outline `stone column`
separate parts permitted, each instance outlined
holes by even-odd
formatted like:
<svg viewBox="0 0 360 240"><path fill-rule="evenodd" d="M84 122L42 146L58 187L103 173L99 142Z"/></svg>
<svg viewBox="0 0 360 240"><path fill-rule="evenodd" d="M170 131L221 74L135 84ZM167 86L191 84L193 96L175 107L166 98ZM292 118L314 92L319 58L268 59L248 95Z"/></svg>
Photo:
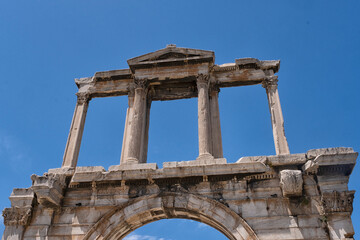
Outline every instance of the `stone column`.
<svg viewBox="0 0 360 240"><path fill-rule="evenodd" d="M267 77L267 79L263 81L262 86L266 89L269 107L270 112L271 116L272 125L274 141L276 153L277 155L286 154L290 154L290 153L286 137L285 136L284 125L284 121L282 112L280 102L277 85L278 80L276 76L272 75L272 76Z"/></svg>
<svg viewBox="0 0 360 240"><path fill-rule="evenodd" d="M218 86L212 86L210 89L210 107L211 123L212 143L212 153L215 159L216 158L223 158L222 138L221 135L220 117L219 110L218 98L218 94L220 90Z"/></svg>
<svg viewBox="0 0 360 240"><path fill-rule="evenodd" d="M82 138L85 122L88 106L90 99L89 94L85 93L77 93L77 102L75 110L73 117L69 134L64 154L63 159L62 167L76 167Z"/></svg>
<svg viewBox="0 0 360 240"><path fill-rule="evenodd" d="M142 80L134 79L135 87L135 94L134 99L133 114L132 112L131 117L128 134L125 138L128 138L129 143L126 150L127 154L124 163L139 163L140 158L141 154L142 138L144 125L144 119L146 116L146 111L147 89L148 84L147 80Z"/></svg>
<svg viewBox="0 0 360 240"><path fill-rule="evenodd" d="M141 150L140 163L146 163L147 161L148 143L149 130L150 116L150 110L152 102L152 100L150 95L149 93L147 97L146 108L146 115L145 115L143 131L142 138L142 143Z"/></svg>
<svg viewBox="0 0 360 240"><path fill-rule="evenodd" d="M211 129L210 115L209 98L209 93L208 95L209 87L209 75L199 74L197 78L198 100L198 125L199 147L199 156L197 160L209 159L213 159L212 152Z"/></svg>
<svg viewBox="0 0 360 240"><path fill-rule="evenodd" d="M134 88L133 86L129 88L128 97L128 105L125 123L123 138L122 149L121 155L120 164L124 163L126 156L128 155L127 152L129 144L129 139L128 134L129 136L129 131L131 124L132 116L133 112L134 100Z"/></svg>

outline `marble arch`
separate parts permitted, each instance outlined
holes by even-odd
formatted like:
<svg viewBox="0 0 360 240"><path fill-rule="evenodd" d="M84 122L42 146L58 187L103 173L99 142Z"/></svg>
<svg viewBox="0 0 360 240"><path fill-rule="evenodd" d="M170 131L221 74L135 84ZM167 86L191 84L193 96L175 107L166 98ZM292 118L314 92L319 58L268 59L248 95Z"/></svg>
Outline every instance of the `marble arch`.
<svg viewBox="0 0 360 240"><path fill-rule="evenodd" d="M119 239L135 229L149 222L169 218L187 218L203 222L217 229L231 239L287 240L310 239L351 240L355 234L351 219L355 191L348 190L348 182L358 155L353 149L347 147L312 149L304 153L291 154L285 135L283 117L279 98L277 73L281 62L277 60L264 61L253 58L236 59L234 63L216 65L214 52L187 48L179 48L171 44L163 49L128 60L129 69L98 72L93 76L74 80L78 86L77 101L61 168L50 169L43 176L31 175L32 185L28 188L15 188L10 197L11 207L3 209L5 229L2 240L46 240ZM219 88L238 87L248 85L261 85L265 88L269 106L276 156L244 156L229 164L223 156L218 101ZM199 154L194 160L177 162L164 162L161 169L154 163L147 163L147 144L151 101L181 99L198 98L198 120ZM77 167L77 160L89 102L92 98L117 96L128 95L129 103L125 125L120 163L106 170L100 166ZM234 133L234 139L240 137Z"/></svg>
<svg viewBox="0 0 360 240"><path fill-rule="evenodd" d="M258 239L255 233L246 221L229 208L218 202L211 199L186 193L170 193L172 192L159 195L154 195L141 198L131 202L121 207L111 210L100 219L89 231L85 236L83 240L114 240L121 239L134 230L148 223L163 219L178 218L189 219L205 223L221 232L227 237L232 240L256 240Z"/></svg>

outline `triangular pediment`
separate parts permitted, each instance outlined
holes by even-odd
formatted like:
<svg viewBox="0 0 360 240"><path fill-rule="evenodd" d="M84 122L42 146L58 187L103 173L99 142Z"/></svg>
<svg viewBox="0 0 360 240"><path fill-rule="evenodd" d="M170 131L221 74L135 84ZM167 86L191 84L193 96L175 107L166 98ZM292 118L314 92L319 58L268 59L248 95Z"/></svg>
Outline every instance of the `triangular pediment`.
<svg viewBox="0 0 360 240"><path fill-rule="evenodd" d="M147 68L155 65L160 66L170 65L174 64L178 65L187 63L185 64L200 62L214 62L214 52L205 50L194 49L186 48L179 48L173 45L170 45L165 48L160 50L143 55L127 60L129 67L133 70L140 68Z"/></svg>

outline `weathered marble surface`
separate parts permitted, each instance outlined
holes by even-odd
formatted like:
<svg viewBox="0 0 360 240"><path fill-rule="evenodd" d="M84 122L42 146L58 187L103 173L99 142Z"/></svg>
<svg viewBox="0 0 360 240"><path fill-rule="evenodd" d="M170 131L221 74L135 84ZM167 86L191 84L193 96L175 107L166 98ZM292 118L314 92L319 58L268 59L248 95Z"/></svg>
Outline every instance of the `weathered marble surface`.
<svg viewBox="0 0 360 240"><path fill-rule="evenodd" d="M194 161L165 163L162 169L153 164L130 164L111 166L108 171L101 167L78 167L74 169L51 169L42 176L32 176L33 183L31 187L26 189L15 189L10 197L12 207L4 209L3 214L6 227L2 240L20 239L120 239L135 229L153 221L170 218L184 218L203 222L217 229L231 239L352 239L354 232L351 221L352 206L354 191L348 191L347 184L358 154L350 148L309 150L307 154L298 154L275 156L243 157L236 163L228 163L221 159L210 163ZM305 167L309 161L325 158L316 162L318 166L316 171L307 172Z"/></svg>
<svg viewBox="0 0 360 240"><path fill-rule="evenodd" d="M129 107L127 111L120 162L122 164L130 164L147 163L148 138L151 103L157 101L192 98L198 97L198 132L199 154L196 160L203 161L212 161L216 158L223 158L223 154L218 97L221 88L239 86L262 84L266 89L268 99L276 153L280 155L290 153L287 141L285 136L284 123L277 86L278 77L274 75L279 69L280 61L276 60L268 61L262 61L252 58L235 59L235 63L216 65L214 52L203 50L177 47L169 44L166 48L136 57L128 60L129 69L114 70L96 73L91 77L76 79L75 81L79 89L77 94L78 98L64 154L62 167L76 167L89 101L93 98L127 95Z"/></svg>
<svg viewBox="0 0 360 240"><path fill-rule="evenodd" d="M354 191L349 191L348 182L358 154L350 148L313 149L303 154L290 154L285 134L283 118L275 73L279 70L280 61L262 61L252 58L235 59L235 63L216 65L214 53L210 51L177 47L171 44L163 49L128 60L129 69L98 72L93 77L75 79L78 88L77 101L61 168L51 169L42 176L31 175L32 184L30 188L14 189L10 197L11 207L3 210L5 229L2 240L43 239L55 240L100 239L121 239L135 229L147 223L161 219L182 218L203 222L217 229L231 240L270 239L352 239L354 232L351 220ZM223 156L218 99L220 88L260 84L265 87L269 105L276 156L260 156L242 157L235 163L228 163ZM154 163L147 163L147 150L151 101L182 99L198 97L198 119L199 155L194 161L164 162L161 169ZM129 100L120 161L120 165L112 166L107 170L100 166L78 167L77 162L89 102L92 98L117 96L127 95Z"/></svg>

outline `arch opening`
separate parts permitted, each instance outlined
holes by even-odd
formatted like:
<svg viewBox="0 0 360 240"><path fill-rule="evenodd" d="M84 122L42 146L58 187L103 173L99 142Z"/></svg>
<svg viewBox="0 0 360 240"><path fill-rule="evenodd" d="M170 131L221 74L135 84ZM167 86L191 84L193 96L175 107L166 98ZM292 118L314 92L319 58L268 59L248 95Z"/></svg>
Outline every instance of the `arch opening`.
<svg viewBox="0 0 360 240"><path fill-rule="evenodd" d="M182 219L176 218L174 219L163 219L152 222L141 227L133 231L123 238L123 240L178 240L197 239L220 240L227 240L228 238L223 234L209 225L197 221L186 219Z"/></svg>
<svg viewBox="0 0 360 240"><path fill-rule="evenodd" d="M244 219L243 219L228 207L214 200L196 195L185 193L177 193L171 192L141 197L131 201L124 206L115 208L103 216L90 230L85 236L83 240L115 240L122 239L135 230L149 223L163 219L186 219L193 220L207 224L225 235L228 239L235 240L243 240L258 239L255 233Z"/></svg>

